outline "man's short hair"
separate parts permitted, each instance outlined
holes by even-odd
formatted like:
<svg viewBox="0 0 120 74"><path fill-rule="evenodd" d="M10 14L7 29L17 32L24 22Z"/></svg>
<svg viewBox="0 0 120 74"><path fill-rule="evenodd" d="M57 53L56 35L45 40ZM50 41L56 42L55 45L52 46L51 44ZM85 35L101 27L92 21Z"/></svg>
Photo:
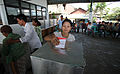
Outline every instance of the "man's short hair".
<svg viewBox="0 0 120 74"><path fill-rule="evenodd" d="M12 28L10 26L6 25L2 26L0 30L2 34L4 32L5 33L9 33L7 34L12 33Z"/></svg>
<svg viewBox="0 0 120 74"><path fill-rule="evenodd" d="M24 14L21 14L17 15L17 18L21 20L25 20L23 21L27 22L27 19L25 15Z"/></svg>
<svg viewBox="0 0 120 74"><path fill-rule="evenodd" d="M60 16L63 17L63 15Z"/></svg>

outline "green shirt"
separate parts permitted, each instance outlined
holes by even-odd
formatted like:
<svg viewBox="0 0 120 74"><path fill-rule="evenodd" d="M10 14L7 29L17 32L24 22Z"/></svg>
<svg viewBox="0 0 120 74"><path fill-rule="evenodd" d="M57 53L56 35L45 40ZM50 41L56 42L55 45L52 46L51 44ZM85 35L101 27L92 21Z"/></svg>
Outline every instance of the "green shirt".
<svg viewBox="0 0 120 74"><path fill-rule="evenodd" d="M40 26L36 26L38 27L35 27L35 31L36 31L41 42L43 42L42 33L41 27Z"/></svg>
<svg viewBox="0 0 120 74"><path fill-rule="evenodd" d="M6 43L8 39L9 40L11 37L14 41L15 38L15 40L21 37L17 34L10 33L3 41L2 54L4 58L5 56L6 63L8 64L13 61L15 61L25 54L25 52L23 44L20 42L7 45Z"/></svg>

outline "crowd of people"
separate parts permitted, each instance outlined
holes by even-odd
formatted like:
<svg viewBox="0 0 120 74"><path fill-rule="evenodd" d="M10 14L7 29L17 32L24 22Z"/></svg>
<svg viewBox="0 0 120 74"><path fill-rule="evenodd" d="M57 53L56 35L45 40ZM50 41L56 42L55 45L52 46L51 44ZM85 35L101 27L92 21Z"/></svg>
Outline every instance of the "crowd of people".
<svg viewBox="0 0 120 74"><path fill-rule="evenodd" d="M86 24L85 21L84 19L82 22L73 23L72 28L72 32L77 32L78 33L80 29L83 31L81 32L89 35L92 34L92 36L98 35L99 37L104 36L104 37L111 36L113 38L118 38L120 34L120 23L116 22L116 23L101 21L103 22L97 22L99 23L93 22L92 24L89 20Z"/></svg>

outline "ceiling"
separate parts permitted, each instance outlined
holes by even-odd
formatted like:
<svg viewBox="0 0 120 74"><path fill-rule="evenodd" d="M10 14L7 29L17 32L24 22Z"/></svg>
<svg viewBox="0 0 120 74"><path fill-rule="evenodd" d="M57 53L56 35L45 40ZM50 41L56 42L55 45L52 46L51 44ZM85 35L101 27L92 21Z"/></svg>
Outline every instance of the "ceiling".
<svg viewBox="0 0 120 74"><path fill-rule="evenodd" d="M91 0L47 0L48 4L48 5L55 4L59 4L72 3L90 3ZM120 1L120 0L93 0L93 2L111 2Z"/></svg>

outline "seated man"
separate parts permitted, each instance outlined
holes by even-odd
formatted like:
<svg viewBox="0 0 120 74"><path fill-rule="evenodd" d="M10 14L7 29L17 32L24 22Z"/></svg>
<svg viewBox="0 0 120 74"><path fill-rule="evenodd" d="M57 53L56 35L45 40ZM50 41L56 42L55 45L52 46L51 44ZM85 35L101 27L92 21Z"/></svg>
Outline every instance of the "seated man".
<svg viewBox="0 0 120 74"><path fill-rule="evenodd" d="M12 44L7 44L7 41L10 39L14 39L12 40L17 39L19 39L21 37L17 34L12 33L12 30L10 26L6 25L5 25L3 26L2 26L0 30L2 34L6 37L3 41L2 54L2 58L3 58L5 62L4 61L5 64L3 65L7 65L4 67L9 66L12 68L9 68L13 70L11 71L15 74L17 73L18 74L25 74L25 56L24 58L25 52L24 47L22 43L20 42L19 42ZM8 73L10 71L9 69Z"/></svg>
<svg viewBox="0 0 120 74"><path fill-rule="evenodd" d="M101 25L100 23L100 26L98 28L100 38L103 32L105 38L106 35L105 32L106 28L105 23L103 20Z"/></svg>
<svg viewBox="0 0 120 74"><path fill-rule="evenodd" d="M92 29L93 25L92 27L91 22L89 22L88 25L87 29L88 33L88 37L91 32L93 37L94 35L94 30Z"/></svg>
<svg viewBox="0 0 120 74"><path fill-rule="evenodd" d="M114 38L116 38L116 34L119 33L119 23L115 23L115 25L113 27L113 34ZM118 37L118 36L117 35L117 37Z"/></svg>

